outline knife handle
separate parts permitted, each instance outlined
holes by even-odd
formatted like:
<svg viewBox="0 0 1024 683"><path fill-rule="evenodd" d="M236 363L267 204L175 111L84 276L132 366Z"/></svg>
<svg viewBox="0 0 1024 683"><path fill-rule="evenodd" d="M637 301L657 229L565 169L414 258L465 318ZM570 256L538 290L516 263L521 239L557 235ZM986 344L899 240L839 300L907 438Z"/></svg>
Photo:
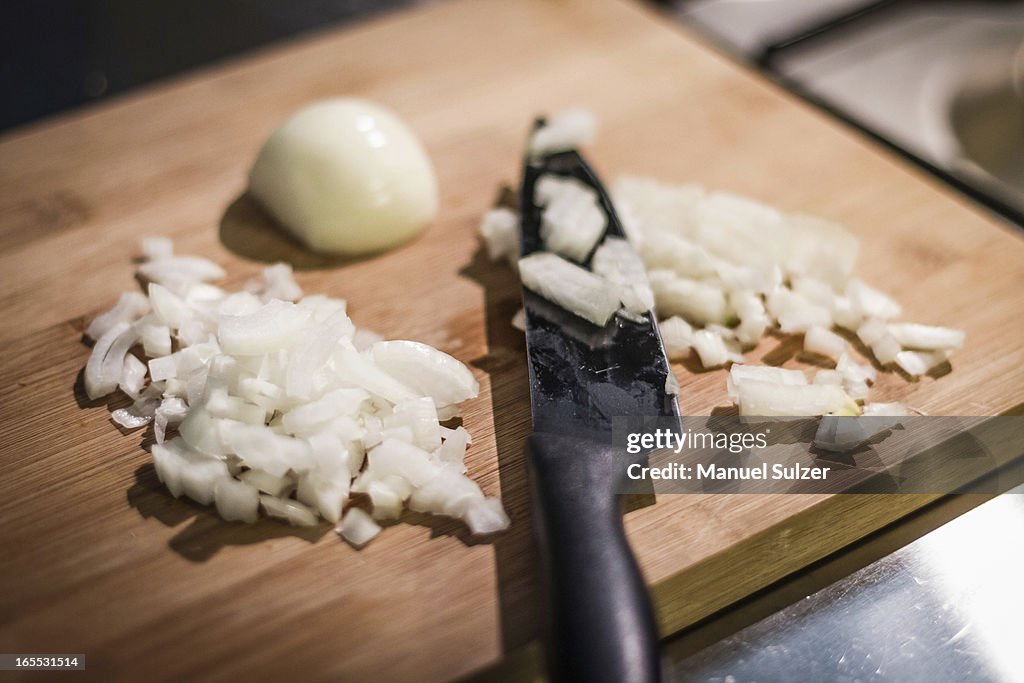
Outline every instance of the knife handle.
<svg viewBox="0 0 1024 683"><path fill-rule="evenodd" d="M623 527L621 497L614 492L616 480L621 477L624 452L607 444L550 433L533 433L527 441L535 525L547 577L551 628L548 667L554 680L565 681L652 683L661 679L658 631L648 592L639 567L628 544Z"/></svg>

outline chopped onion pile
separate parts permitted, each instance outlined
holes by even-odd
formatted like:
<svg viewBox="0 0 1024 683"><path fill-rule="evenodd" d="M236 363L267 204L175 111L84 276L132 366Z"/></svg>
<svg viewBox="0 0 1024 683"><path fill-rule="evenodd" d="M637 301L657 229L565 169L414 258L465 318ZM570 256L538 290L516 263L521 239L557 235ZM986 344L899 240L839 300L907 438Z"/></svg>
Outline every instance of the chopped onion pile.
<svg viewBox="0 0 1024 683"><path fill-rule="evenodd" d="M465 475L464 455L471 438L464 428L449 429L439 422L456 416L458 404L477 395L479 387L468 367L441 351L414 341L386 341L354 328L343 301L322 295L303 296L287 264L272 265L240 292L231 293L209 283L225 275L219 266L200 257L174 256L170 240L149 237L142 248L148 260L138 270L148 285L148 295L125 293L114 308L94 319L86 331L96 342L84 373L86 393L94 400L120 389L134 400L132 406L113 411L112 419L127 430L152 424L156 443L152 450L157 475L175 497L184 495L204 505L213 505L225 520L252 523L263 513L300 526L315 525L320 517L338 525L338 533L359 548L381 531L375 520L397 519L404 509L461 518L475 535L506 529L509 520L497 498L486 498L479 486ZM353 505L352 494L362 494L372 506L372 516ZM131 352L140 345L148 364Z"/></svg>
<svg viewBox="0 0 1024 683"><path fill-rule="evenodd" d="M735 394L742 414L782 415L840 413L858 414L876 374L871 367L853 363L849 345L837 328L856 335L881 366L895 366L915 379L947 361L953 351L964 345L965 335L961 330L896 321L903 312L897 301L853 275L860 243L854 236L837 223L806 215L785 213L757 201L721 192L709 192L696 185L671 185L647 178L621 177L612 193L630 243L640 255L642 265L631 262L613 238L606 238L593 256L593 271L600 279L555 255L545 254L538 269L536 254L525 258L531 272L522 278L525 286L598 325L606 324L611 300L617 299L623 307L619 314L627 318L643 315L654 306L668 357L677 359L694 352L705 369L743 362L742 352L753 348L771 330L804 336L804 351L836 362L836 370L825 372L801 389L782 388L775 399L759 385ZM583 199L575 198L569 220L543 236L547 250L578 261L594 244L595 219L583 216ZM492 257L515 259L518 254L514 214L504 208L487 214L481 231ZM543 178L537 190L549 207L554 186L565 185L560 191L578 197L579 189L568 189L574 181Z"/></svg>

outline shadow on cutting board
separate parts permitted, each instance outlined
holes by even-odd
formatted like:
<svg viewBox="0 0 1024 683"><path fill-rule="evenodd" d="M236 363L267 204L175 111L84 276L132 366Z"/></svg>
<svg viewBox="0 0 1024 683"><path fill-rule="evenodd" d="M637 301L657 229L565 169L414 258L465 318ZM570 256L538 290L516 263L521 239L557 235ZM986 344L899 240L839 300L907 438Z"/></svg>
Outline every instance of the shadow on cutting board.
<svg viewBox="0 0 1024 683"><path fill-rule="evenodd" d="M521 305L520 287L516 276L507 264L491 261L482 246L475 253L472 260L459 273L483 288L487 353L470 361L470 365L487 373L490 379L491 403L497 453L501 500L511 520L510 528L493 539L501 623L502 645L505 654L520 649L538 637L543 614L539 557L533 538L530 511L528 477L524 452L525 440L531 429L530 401L524 333L511 326L511 319Z"/></svg>
<svg viewBox="0 0 1024 683"><path fill-rule="evenodd" d="M185 497L177 498L172 497L157 477L154 466L147 462L135 471L135 482L127 492L128 503L144 518L154 518L169 527L176 527L191 518L191 524L179 531L168 543L169 548L190 561L203 562L211 558L223 547L263 543L270 539L290 536L302 539L313 544L333 529L331 525L321 524L311 527L295 527L264 517L254 524L234 523L226 522L217 515L214 508L196 503Z"/></svg>
<svg viewBox="0 0 1024 683"><path fill-rule="evenodd" d="M224 211L219 224L219 239L226 248L238 256L257 262L273 263L282 261L291 264L295 270L315 270L341 267L374 256L350 257L317 253L308 249L281 227L275 221L252 196L245 192L233 200Z"/></svg>

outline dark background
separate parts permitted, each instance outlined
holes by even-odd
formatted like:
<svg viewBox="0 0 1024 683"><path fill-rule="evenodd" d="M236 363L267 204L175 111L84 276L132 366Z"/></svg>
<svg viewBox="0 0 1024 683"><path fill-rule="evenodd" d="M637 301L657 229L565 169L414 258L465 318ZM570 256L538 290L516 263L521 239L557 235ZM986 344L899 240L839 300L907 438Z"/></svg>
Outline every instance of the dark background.
<svg viewBox="0 0 1024 683"><path fill-rule="evenodd" d="M0 131L94 100L110 96L136 86L304 32L419 3L424 0L183 0L5 0L0 6Z"/></svg>

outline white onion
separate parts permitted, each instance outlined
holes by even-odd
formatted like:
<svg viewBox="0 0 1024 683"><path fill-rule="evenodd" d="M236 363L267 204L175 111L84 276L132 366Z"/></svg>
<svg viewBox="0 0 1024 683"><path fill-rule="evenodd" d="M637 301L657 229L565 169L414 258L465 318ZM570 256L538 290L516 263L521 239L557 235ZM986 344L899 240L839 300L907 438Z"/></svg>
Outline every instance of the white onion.
<svg viewBox="0 0 1024 683"><path fill-rule="evenodd" d="M414 132L394 112L374 103L356 98L335 98L315 102L298 111L273 132L262 147L249 175L249 191L283 226L311 249L330 253L365 254L390 248L413 237L436 216L439 203L438 185L430 159Z"/></svg>

